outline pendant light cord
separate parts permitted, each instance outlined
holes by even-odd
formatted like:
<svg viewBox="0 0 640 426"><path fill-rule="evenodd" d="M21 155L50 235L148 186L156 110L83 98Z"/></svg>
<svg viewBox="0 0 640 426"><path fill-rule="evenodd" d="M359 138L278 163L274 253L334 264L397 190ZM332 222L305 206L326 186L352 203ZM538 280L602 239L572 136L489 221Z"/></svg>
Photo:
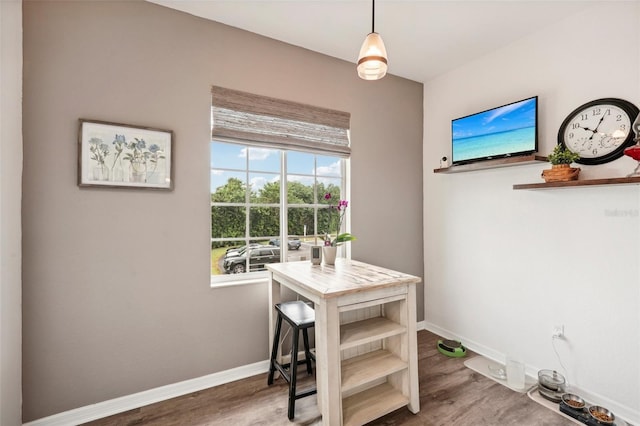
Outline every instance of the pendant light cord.
<svg viewBox="0 0 640 426"><path fill-rule="evenodd" d="M374 27L375 23L375 0L372 0L372 33L376 32L375 31Z"/></svg>

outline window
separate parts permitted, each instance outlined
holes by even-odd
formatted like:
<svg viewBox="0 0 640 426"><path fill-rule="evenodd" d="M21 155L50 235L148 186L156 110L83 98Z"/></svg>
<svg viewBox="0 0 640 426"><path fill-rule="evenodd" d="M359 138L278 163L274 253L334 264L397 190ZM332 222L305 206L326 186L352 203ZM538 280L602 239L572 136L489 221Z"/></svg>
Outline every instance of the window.
<svg viewBox="0 0 640 426"><path fill-rule="evenodd" d="M341 157L310 152L276 149L226 141L214 140L211 145L211 274L215 276L253 272L265 270L266 264L290 260L310 259L310 246L322 243L322 237L327 233L335 236L337 224L334 216L328 215L326 193L330 193L335 200L345 193L347 160Z"/></svg>
<svg viewBox="0 0 640 426"><path fill-rule="evenodd" d="M320 244L325 233L335 236L339 220L330 214L324 194L331 193L333 201L345 194L348 160L350 154L349 139L350 114L344 112L212 86L211 197L211 274L224 281L223 274L245 274L265 270L267 263L308 259L311 245Z"/></svg>

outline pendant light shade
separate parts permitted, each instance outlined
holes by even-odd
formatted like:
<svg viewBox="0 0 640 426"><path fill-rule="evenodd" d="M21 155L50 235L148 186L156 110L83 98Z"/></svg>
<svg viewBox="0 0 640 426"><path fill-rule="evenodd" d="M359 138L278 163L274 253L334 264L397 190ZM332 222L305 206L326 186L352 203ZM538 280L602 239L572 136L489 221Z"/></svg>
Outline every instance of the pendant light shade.
<svg viewBox="0 0 640 426"><path fill-rule="evenodd" d="M368 80L377 80L382 78L386 75L387 69L387 53L381 36L375 32L374 26L375 22L375 0L372 0L372 30L365 39L359 54L357 65L358 76L363 79Z"/></svg>
<svg viewBox="0 0 640 426"><path fill-rule="evenodd" d="M359 77L366 80L377 80L383 78L386 74L388 66L387 65L387 53L382 38L379 34L372 32L366 38L361 48L358 61L357 69Z"/></svg>

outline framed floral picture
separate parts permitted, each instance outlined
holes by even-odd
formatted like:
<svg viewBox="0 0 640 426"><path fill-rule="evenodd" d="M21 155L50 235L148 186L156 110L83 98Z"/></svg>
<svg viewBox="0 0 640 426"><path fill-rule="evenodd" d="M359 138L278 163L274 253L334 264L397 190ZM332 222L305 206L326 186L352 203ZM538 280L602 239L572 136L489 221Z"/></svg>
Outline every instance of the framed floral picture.
<svg viewBox="0 0 640 426"><path fill-rule="evenodd" d="M172 166L173 148L173 131L91 120L79 119L78 152L78 185L82 187L122 187L173 190L173 170Z"/></svg>

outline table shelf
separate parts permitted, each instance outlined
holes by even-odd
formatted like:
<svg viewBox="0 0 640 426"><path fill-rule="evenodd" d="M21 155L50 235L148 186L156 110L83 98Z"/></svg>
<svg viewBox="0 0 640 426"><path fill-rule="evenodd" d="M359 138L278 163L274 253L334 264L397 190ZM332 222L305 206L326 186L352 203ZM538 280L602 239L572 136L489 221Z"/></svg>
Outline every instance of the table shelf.
<svg viewBox="0 0 640 426"><path fill-rule="evenodd" d="M387 383L384 383L367 390L353 395L343 400L343 424L351 426L354 425L362 425L409 404L409 399L398 390Z"/></svg>
<svg viewBox="0 0 640 426"><path fill-rule="evenodd" d="M409 404L412 411L418 408L419 402L410 402L414 397L411 385L411 362L408 349L412 341L407 313L408 299L406 293L401 296L383 297L352 305L360 308L356 310L345 307L340 328L341 372L341 384L343 424L362 425L391 411Z"/></svg>
<svg viewBox="0 0 640 426"><path fill-rule="evenodd" d="M406 332L406 327L385 317L375 317L364 320L341 325L340 336L340 350L347 349L396 335L401 334Z"/></svg>
<svg viewBox="0 0 640 426"><path fill-rule="evenodd" d="M405 369L407 368L408 364L387 350L378 350L359 356L348 359L342 362L342 393L346 394L353 390Z"/></svg>

